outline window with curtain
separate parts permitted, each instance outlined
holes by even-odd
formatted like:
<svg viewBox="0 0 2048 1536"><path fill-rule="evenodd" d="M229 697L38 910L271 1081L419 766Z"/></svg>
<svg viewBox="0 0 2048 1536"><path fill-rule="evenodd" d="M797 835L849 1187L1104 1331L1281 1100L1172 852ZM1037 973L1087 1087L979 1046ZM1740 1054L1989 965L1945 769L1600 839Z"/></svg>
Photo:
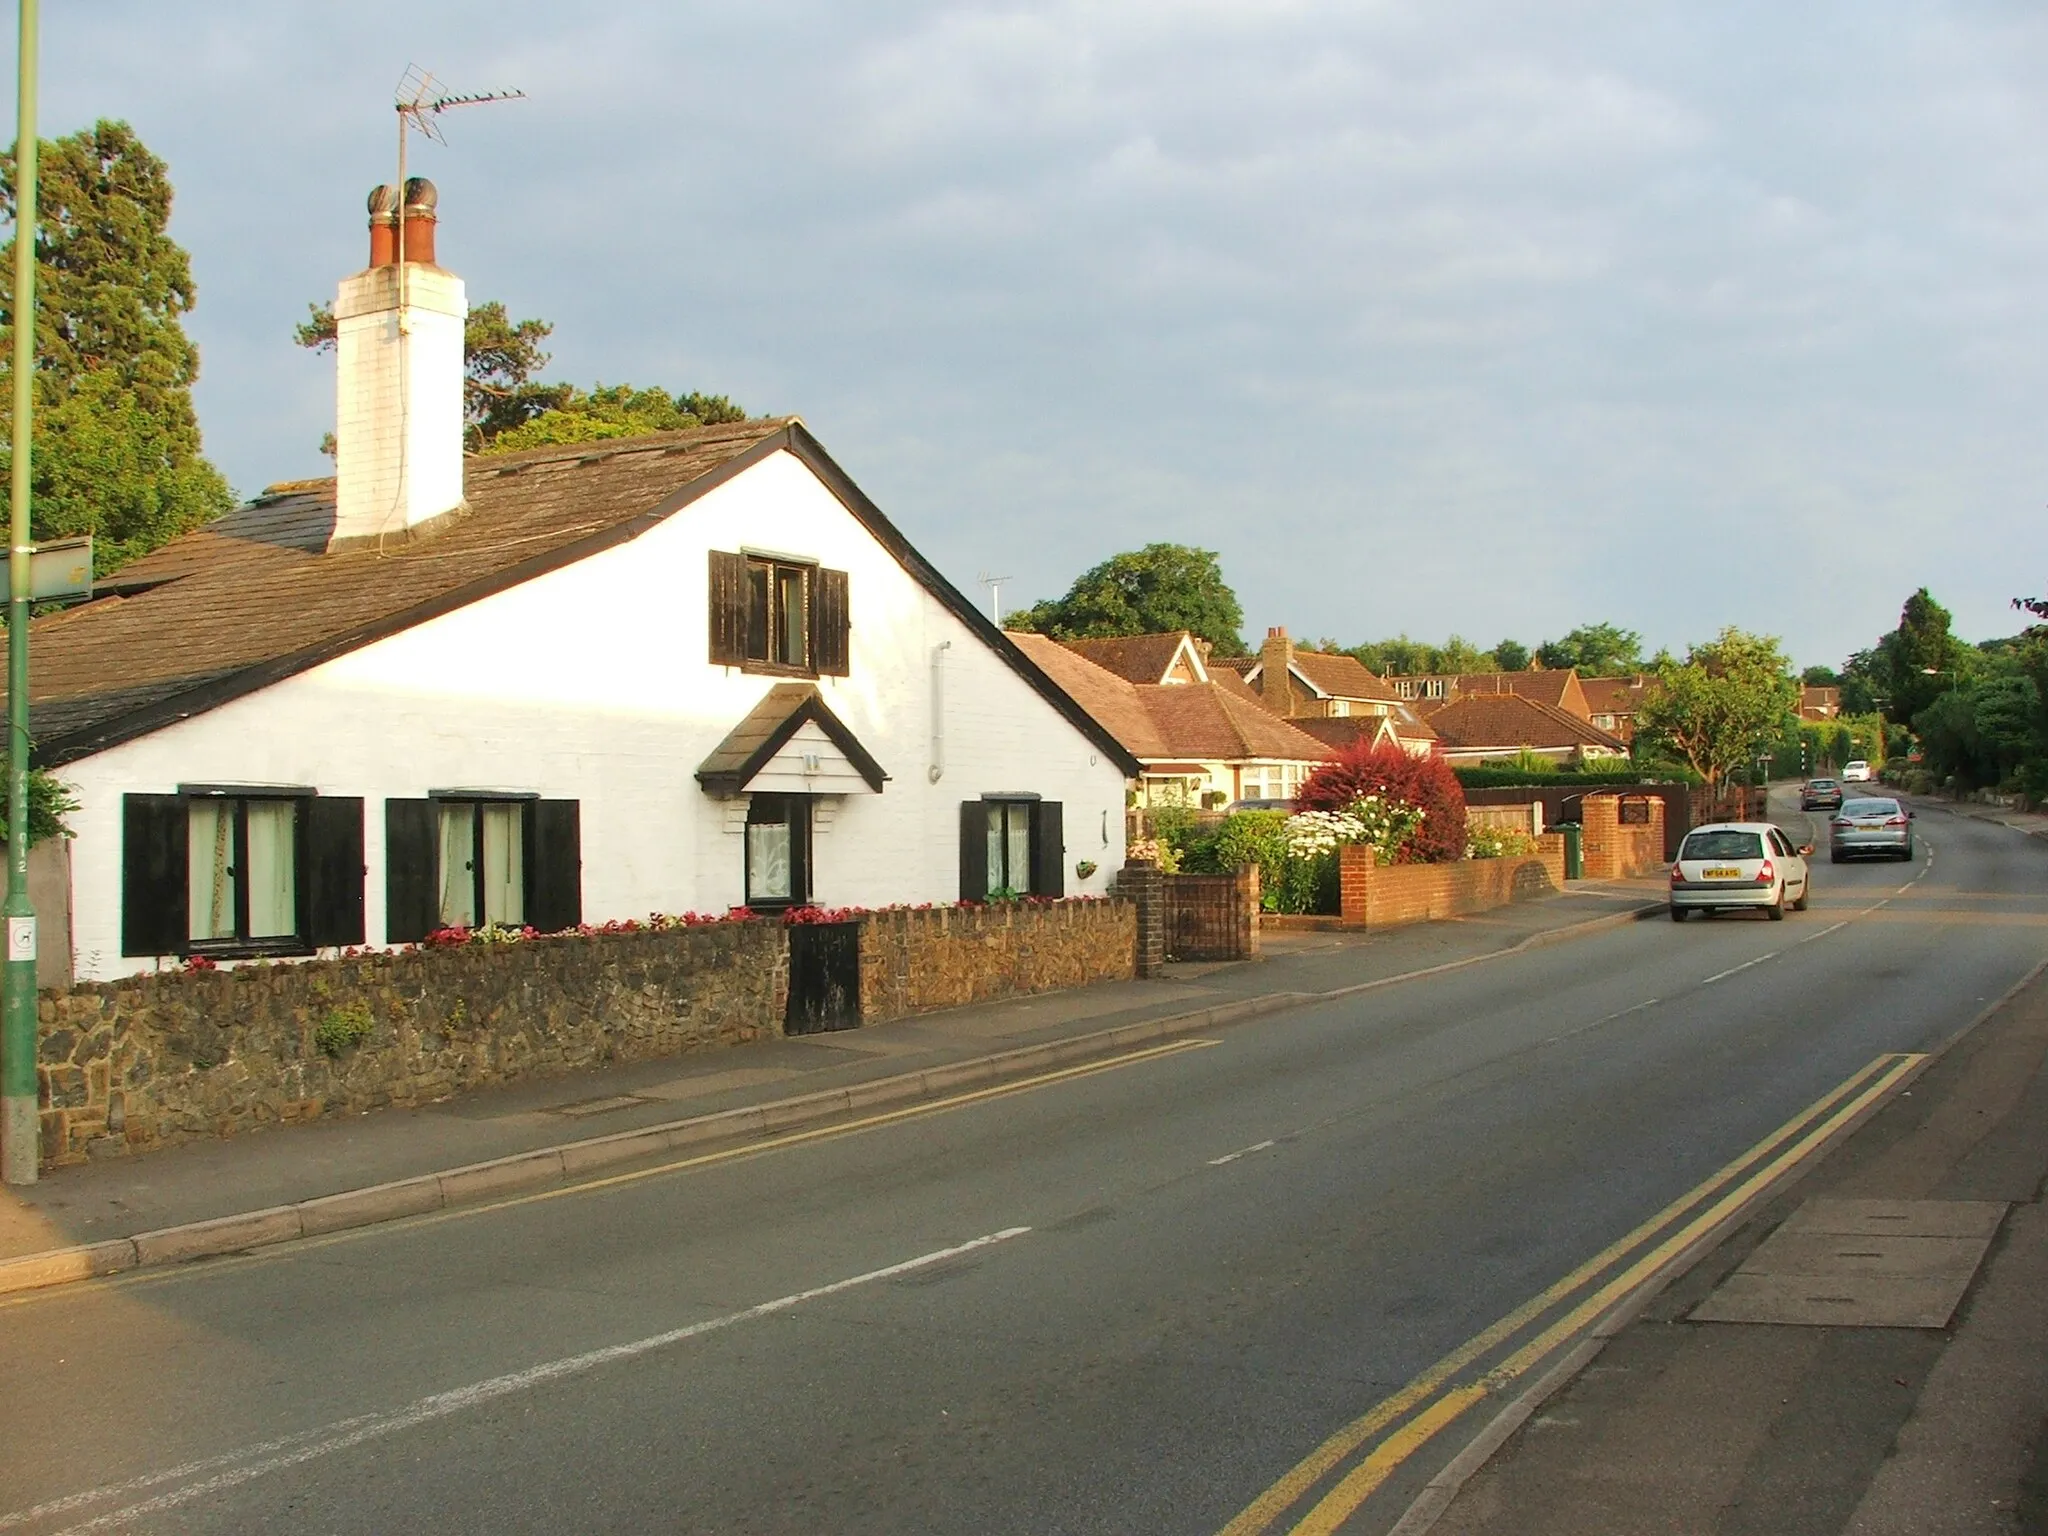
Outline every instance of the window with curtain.
<svg viewBox="0 0 2048 1536"><path fill-rule="evenodd" d="M798 795L756 794L749 799L745 849L745 899L747 906L768 909L805 904L810 898L808 871L809 858L810 798Z"/></svg>
<svg viewBox="0 0 2048 1536"><path fill-rule="evenodd" d="M1004 891L1027 895L1031 890L1031 803L1026 801L989 801L987 805L987 890L992 894Z"/></svg>
<svg viewBox="0 0 2048 1536"><path fill-rule="evenodd" d="M187 938L194 948L297 942L301 925L300 876L301 804L297 798L265 798L207 794L187 802Z"/></svg>
<svg viewBox="0 0 2048 1536"><path fill-rule="evenodd" d="M471 928L487 924L516 928L527 921L527 802L522 800L478 801L445 799L438 802L439 828L438 919L441 926Z"/></svg>

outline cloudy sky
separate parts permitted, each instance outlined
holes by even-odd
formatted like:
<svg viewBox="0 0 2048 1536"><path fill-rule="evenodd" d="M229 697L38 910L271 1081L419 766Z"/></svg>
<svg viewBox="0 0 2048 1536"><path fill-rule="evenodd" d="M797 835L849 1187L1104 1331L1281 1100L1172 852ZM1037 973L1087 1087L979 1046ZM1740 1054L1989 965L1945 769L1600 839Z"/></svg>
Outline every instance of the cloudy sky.
<svg viewBox="0 0 2048 1536"><path fill-rule="evenodd" d="M1928 584L1972 639L2015 629L2009 597L2048 590L2048 9L2034 0L1659 3L1655 0L1136 0L996 4L613 1L608 4L102 0L44 9L43 134L123 117L170 163L179 194L173 233L194 253L207 448L240 491L326 469L316 446L333 412L329 365L290 346L291 326L363 258L363 194L393 171L392 85L415 60L456 90L523 87L529 101L457 114L413 162L442 188L441 257L482 297L555 322L553 376L726 392L756 412L798 412L867 490L960 585L1006 574L1005 606L1053 594L1107 554L1163 538L1219 550L1253 633L1529 640L1607 619L1676 649L1731 623L1782 635L1799 662L1834 662L1894 623L1905 593Z"/></svg>

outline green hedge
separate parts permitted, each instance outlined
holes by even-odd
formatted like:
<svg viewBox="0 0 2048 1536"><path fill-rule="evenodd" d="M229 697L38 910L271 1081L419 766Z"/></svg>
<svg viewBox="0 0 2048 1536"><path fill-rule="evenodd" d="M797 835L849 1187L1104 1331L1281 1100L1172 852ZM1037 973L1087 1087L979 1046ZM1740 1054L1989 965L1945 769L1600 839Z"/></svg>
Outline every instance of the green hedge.
<svg viewBox="0 0 2048 1536"><path fill-rule="evenodd" d="M1456 766L1453 771L1460 782L1467 790L1506 788L1569 788L1591 786L1634 785L1649 782L1641 771L1635 769L1583 771L1567 770L1550 773L1530 773L1519 769L1478 766Z"/></svg>

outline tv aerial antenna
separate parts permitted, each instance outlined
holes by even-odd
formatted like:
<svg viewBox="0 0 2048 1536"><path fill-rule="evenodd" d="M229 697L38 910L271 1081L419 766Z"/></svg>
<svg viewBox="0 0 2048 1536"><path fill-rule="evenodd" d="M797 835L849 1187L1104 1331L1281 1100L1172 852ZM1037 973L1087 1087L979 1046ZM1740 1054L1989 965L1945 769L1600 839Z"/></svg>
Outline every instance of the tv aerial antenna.
<svg viewBox="0 0 2048 1536"><path fill-rule="evenodd" d="M989 588L992 619L999 629L1002 621L1000 602L1000 590L1002 585L1013 578L1006 575L995 575L983 570L979 575L979 583Z"/></svg>
<svg viewBox="0 0 2048 1536"><path fill-rule="evenodd" d="M395 189L398 203L396 241L401 301L405 258L405 198L408 138L414 132L445 146L446 142L438 121L441 115L457 107L527 99L521 89L473 93L456 93L446 90L432 74L410 63L393 93L398 123L398 177Z"/></svg>

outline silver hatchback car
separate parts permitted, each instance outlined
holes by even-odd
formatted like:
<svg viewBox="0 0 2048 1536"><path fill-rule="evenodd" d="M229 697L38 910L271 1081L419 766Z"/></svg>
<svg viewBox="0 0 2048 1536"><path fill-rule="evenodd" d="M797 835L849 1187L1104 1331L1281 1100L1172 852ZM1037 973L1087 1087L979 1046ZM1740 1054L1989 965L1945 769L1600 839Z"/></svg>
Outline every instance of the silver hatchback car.
<svg viewBox="0 0 2048 1536"><path fill-rule="evenodd" d="M1811 877L1805 855L1812 849L1794 844L1779 827L1769 823L1722 823L1697 827L1686 835L1670 873L1670 917L1681 922L1693 911L1712 912L1747 908L1763 910L1771 920L1782 920L1787 910L1806 910Z"/></svg>
<svg viewBox="0 0 2048 1536"><path fill-rule="evenodd" d="M1830 821L1830 858L1835 864L1856 856L1881 856L1911 860L1913 856L1913 814L1893 798L1847 798Z"/></svg>

